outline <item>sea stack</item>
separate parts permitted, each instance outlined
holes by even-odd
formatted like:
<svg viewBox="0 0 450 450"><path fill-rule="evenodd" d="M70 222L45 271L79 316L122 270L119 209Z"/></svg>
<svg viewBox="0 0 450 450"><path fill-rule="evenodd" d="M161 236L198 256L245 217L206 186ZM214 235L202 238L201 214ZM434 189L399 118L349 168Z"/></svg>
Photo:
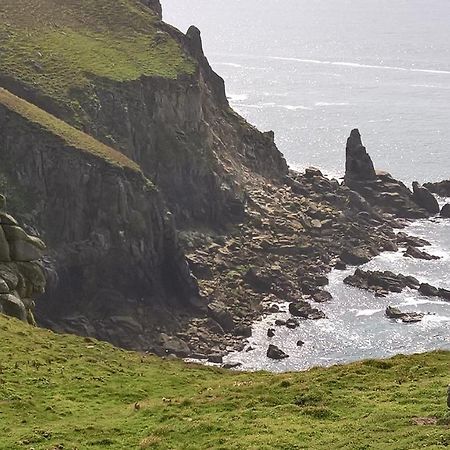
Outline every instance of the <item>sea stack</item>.
<svg viewBox="0 0 450 450"><path fill-rule="evenodd" d="M351 186L353 181L372 181L376 179L376 174L372 160L362 143L361 135L358 129L353 129L347 141L346 152L346 160L345 183L346 185Z"/></svg>

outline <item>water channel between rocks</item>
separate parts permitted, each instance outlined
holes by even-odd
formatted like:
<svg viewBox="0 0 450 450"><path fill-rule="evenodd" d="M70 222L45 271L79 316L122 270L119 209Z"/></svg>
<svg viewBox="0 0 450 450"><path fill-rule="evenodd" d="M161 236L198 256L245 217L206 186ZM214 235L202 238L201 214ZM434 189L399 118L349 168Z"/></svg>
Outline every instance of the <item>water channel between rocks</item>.
<svg viewBox="0 0 450 450"><path fill-rule="evenodd" d="M450 349L450 302L435 298L424 297L416 291L408 289L399 294L390 293L386 298L375 297L373 293L343 284L343 278L355 272L355 266L343 271L334 270L330 273L328 290L333 296L332 302L315 305L325 312L327 319L300 321L300 326L294 330L274 325L276 318L285 320L291 317L288 311L288 303L280 304L280 312L263 318L254 324L253 333L243 351L231 353L224 359L225 363L241 363L240 370L266 370L276 372L304 370L316 366L327 366L370 358L384 358L399 354L408 354L439 349ZM386 270L416 277L421 282L426 282L439 287L450 289L450 219L433 219L417 221L408 226L405 231L409 234L427 239L432 245L425 248L427 252L442 257L434 262L405 258L401 248L399 252L385 252L360 268L374 270ZM406 324L385 318L385 310L388 305L397 307L404 311L414 311L427 313L422 321L414 324ZM274 344L288 354L289 358L279 361L269 359L266 355L268 344ZM275 336L271 338L266 337L268 328L275 328ZM304 342L304 346L296 346L299 340Z"/></svg>

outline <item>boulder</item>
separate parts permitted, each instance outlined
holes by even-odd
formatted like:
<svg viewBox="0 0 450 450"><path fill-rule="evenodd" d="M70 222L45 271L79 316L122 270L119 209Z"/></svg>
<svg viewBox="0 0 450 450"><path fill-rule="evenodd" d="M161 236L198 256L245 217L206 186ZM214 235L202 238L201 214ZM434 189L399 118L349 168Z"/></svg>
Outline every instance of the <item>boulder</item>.
<svg viewBox="0 0 450 450"><path fill-rule="evenodd" d="M367 249L359 248L347 248L340 254L340 259L346 264L355 266L364 264L370 261L370 253Z"/></svg>
<svg viewBox="0 0 450 450"><path fill-rule="evenodd" d="M312 297L315 302L322 303L326 302L331 301L333 297L332 296L328 291L322 290L318 292L313 294Z"/></svg>
<svg viewBox="0 0 450 450"><path fill-rule="evenodd" d="M421 207L427 211L432 214L438 214L440 211L439 203L431 192L427 188L422 186L417 182L413 182L412 187L413 185L413 198L416 203Z"/></svg>
<svg viewBox="0 0 450 450"><path fill-rule="evenodd" d="M270 338L271 338L275 336L275 329L271 328L270 327L267 331L267 337Z"/></svg>
<svg viewBox="0 0 450 450"><path fill-rule="evenodd" d="M190 353L190 349L188 345L181 339L175 336L170 336L162 332L159 337L160 343L162 347L166 354L174 354L180 357L187 357Z"/></svg>
<svg viewBox="0 0 450 450"><path fill-rule="evenodd" d="M45 249L45 245L39 238L30 236L20 227L15 225L2 225L3 230L9 245L11 259L17 261L24 261L28 262L37 260L41 258Z"/></svg>
<svg viewBox="0 0 450 450"><path fill-rule="evenodd" d="M207 309L210 316L222 327L224 331L229 332L233 330L235 326L234 320L232 315L225 305L225 304L219 301L217 301L208 305Z"/></svg>
<svg viewBox="0 0 450 450"><path fill-rule="evenodd" d="M271 344L270 344L267 351L267 357L271 359L277 360L281 360L290 357L286 353L276 346Z"/></svg>
<svg viewBox="0 0 450 450"><path fill-rule="evenodd" d="M441 217L448 218L450 218L450 204L446 203L442 208L440 212Z"/></svg>
<svg viewBox="0 0 450 450"><path fill-rule="evenodd" d="M7 315L14 317L22 321L27 322L27 312L25 306L21 300L15 296L11 294L0 294L0 303L2 306L3 312Z"/></svg>

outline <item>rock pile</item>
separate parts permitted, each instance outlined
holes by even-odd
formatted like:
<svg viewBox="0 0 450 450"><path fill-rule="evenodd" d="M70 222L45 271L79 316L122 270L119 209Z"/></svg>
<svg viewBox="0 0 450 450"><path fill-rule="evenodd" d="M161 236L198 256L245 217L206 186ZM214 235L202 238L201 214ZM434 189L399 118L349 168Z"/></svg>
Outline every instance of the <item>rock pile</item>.
<svg viewBox="0 0 450 450"><path fill-rule="evenodd" d="M35 324L33 313L34 305L33 297L44 292L45 284L45 278L41 267L36 261L42 257L45 245L39 238L28 235L13 217L5 212L6 200L4 196L0 194L0 312L17 318L31 324Z"/></svg>

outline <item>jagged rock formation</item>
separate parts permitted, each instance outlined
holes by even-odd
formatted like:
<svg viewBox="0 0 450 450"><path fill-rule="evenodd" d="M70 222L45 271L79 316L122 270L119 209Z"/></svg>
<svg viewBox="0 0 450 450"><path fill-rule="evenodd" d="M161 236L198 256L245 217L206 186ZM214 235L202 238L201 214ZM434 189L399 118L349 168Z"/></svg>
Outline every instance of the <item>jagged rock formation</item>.
<svg viewBox="0 0 450 450"><path fill-rule="evenodd" d="M0 312L17 318L34 325L35 323L33 312L35 303L34 302L35 297L43 293L45 288L45 278L41 265L37 262L43 255L45 244L38 238L28 234L11 215L7 214L5 210L6 200L4 196L0 194Z"/></svg>
<svg viewBox="0 0 450 450"><path fill-rule="evenodd" d="M368 182L376 180L376 175L373 163L370 157L362 143L361 136L359 130L353 129L347 141L346 152L345 183L350 186L353 182Z"/></svg>
<svg viewBox="0 0 450 450"><path fill-rule="evenodd" d="M398 217L411 218L424 218L434 213L434 206L430 205L432 201L422 188L416 185L414 194L401 182L395 179L388 173L375 171L372 161L365 148L362 144L360 132L356 129L352 131L347 143L346 156L346 169L344 181L345 185L358 193L373 207L382 212L391 214Z"/></svg>

